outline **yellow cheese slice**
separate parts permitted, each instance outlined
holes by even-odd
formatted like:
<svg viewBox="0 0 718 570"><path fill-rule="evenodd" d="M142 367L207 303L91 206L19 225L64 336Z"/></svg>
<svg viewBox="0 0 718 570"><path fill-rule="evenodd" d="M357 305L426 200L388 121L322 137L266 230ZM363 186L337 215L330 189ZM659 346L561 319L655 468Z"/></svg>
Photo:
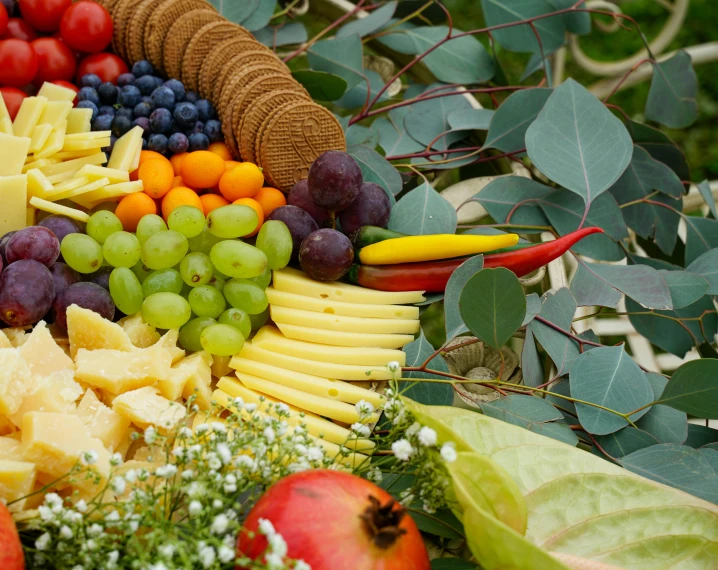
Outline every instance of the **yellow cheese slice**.
<svg viewBox="0 0 718 570"><path fill-rule="evenodd" d="M39 122L41 116L48 101L47 97L37 96L24 99L13 123L13 132L16 137L31 137L35 128Z"/></svg>
<svg viewBox="0 0 718 570"><path fill-rule="evenodd" d="M352 317L323 313L319 313L286 307L278 306L270 306L271 319L277 323L284 323L319 328L334 331L358 333L413 334L419 332L420 326L419 320L409 319L382 319L358 317Z"/></svg>
<svg viewBox="0 0 718 570"><path fill-rule="evenodd" d="M66 135L65 139L66 141L81 142L87 142L99 139L111 138L112 131L93 131L86 133L78 133Z"/></svg>
<svg viewBox="0 0 718 570"><path fill-rule="evenodd" d="M38 122L39 125L48 124L53 127L57 126L62 122L67 120L68 115L72 108L72 103L67 101L54 101L48 100L48 101Z"/></svg>
<svg viewBox="0 0 718 570"><path fill-rule="evenodd" d="M406 362L406 355L403 351L378 348L330 346L286 338L276 327L266 326L260 329L252 340L253 345L272 351L306 359L341 364L386 366L389 362L396 361L403 367Z"/></svg>
<svg viewBox="0 0 718 570"><path fill-rule="evenodd" d="M111 185L129 182L129 173L114 169L92 165L84 165L78 172L78 176L85 176L91 180L95 180L103 178L108 178Z"/></svg>
<svg viewBox="0 0 718 570"><path fill-rule="evenodd" d="M26 137L18 137L4 134L0 134L0 177L17 175L22 174L31 141L31 139Z"/></svg>
<svg viewBox="0 0 718 570"><path fill-rule="evenodd" d="M327 345L334 346L359 347L376 347L390 349L400 348L414 341L414 335L348 333L280 323L275 323L281 332L288 338Z"/></svg>
<svg viewBox="0 0 718 570"><path fill-rule="evenodd" d="M158 427L161 431L173 430L186 415L186 408L182 404L170 401L158 394L156 388L148 386L124 393L113 400L112 410L121 415L139 427L143 429L151 425Z"/></svg>
<svg viewBox="0 0 718 570"><path fill-rule="evenodd" d="M38 158L47 158L51 157L63 148L65 133L66 133L67 121L62 121L55 126L52 133L51 133L42 149L34 154Z"/></svg>
<svg viewBox="0 0 718 570"><path fill-rule="evenodd" d="M26 227L30 227L31 226L36 225L36 209L32 207L27 207L26 210Z"/></svg>
<svg viewBox="0 0 718 570"><path fill-rule="evenodd" d="M75 173L84 166L88 164L97 165L103 165L107 160L107 156L101 152L56 164L53 164L40 168L48 177L58 174L69 172Z"/></svg>
<svg viewBox="0 0 718 570"><path fill-rule="evenodd" d="M325 398L352 404L365 400L377 407L383 406L384 397L377 393L349 383L320 377L290 370L276 366L239 357L235 357L232 363L237 372L237 376L241 379L245 373Z"/></svg>
<svg viewBox="0 0 718 570"><path fill-rule="evenodd" d="M117 413L100 401L92 389L87 389L77 408L77 413L87 428L91 436L100 440L110 450L117 450L123 442L131 422Z"/></svg>
<svg viewBox="0 0 718 570"><path fill-rule="evenodd" d="M74 358L81 347L88 350L107 349L129 352L136 350L124 329L118 324L110 321L93 311L73 304L68 307L66 313L69 344L71 357Z"/></svg>
<svg viewBox="0 0 718 570"><path fill-rule="evenodd" d="M132 129L117 140L114 146L113 151L107 166L111 168L130 172L137 154L141 151L143 129L138 126Z"/></svg>
<svg viewBox="0 0 718 570"><path fill-rule="evenodd" d="M60 183L55 185L51 191L46 199L53 200L52 196L54 194L76 189L86 185L90 183L90 178L77 174L76 177L72 178Z"/></svg>
<svg viewBox="0 0 718 570"><path fill-rule="evenodd" d="M69 141L65 138L62 149L64 151L88 150L99 149L110 146L111 142L111 138L104 138L87 141Z"/></svg>
<svg viewBox="0 0 718 570"><path fill-rule="evenodd" d="M267 287L266 292L270 304L316 312L348 316L391 319L419 319L419 307L400 305L378 305L350 303L311 297L285 291L280 291L271 287Z"/></svg>
<svg viewBox="0 0 718 570"><path fill-rule="evenodd" d="M12 120L10 119L10 115L7 109L2 93L0 93L0 133L8 135L14 135L12 124Z"/></svg>
<svg viewBox="0 0 718 570"><path fill-rule="evenodd" d="M47 82L45 82L39 90L38 95L41 96L46 97L48 101L63 101L72 103L75 99L77 95L73 90Z"/></svg>
<svg viewBox="0 0 718 570"><path fill-rule="evenodd" d="M152 385L168 378L170 372L171 358L167 350L157 347L151 347L146 349L138 349L132 352L126 352L106 349L92 350L80 349L77 354L75 362L76 366L76 378L85 383L109 392L114 395Z"/></svg>
<svg viewBox="0 0 718 570"><path fill-rule="evenodd" d="M92 109L79 108L73 108L68 115L68 125L66 134L74 134L90 132L91 128L92 115L93 113Z"/></svg>
<svg viewBox="0 0 718 570"><path fill-rule="evenodd" d="M30 169L36 169L41 170L46 167L58 164L61 162L59 159L53 158L44 158L27 162L23 168L23 173L27 173Z"/></svg>
<svg viewBox="0 0 718 570"><path fill-rule="evenodd" d="M66 216L81 222L87 222L89 218L89 215L83 211L68 207L35 197L30 199L30 205L34 206L37 209L53 214Z"/></svg>
<svg viewBox="0 0 718 570"><path fill-rule="evenodd" d="M30 169L27 173L27 192L28 198L37 197L44 199L47 193L53 190L53 185L41 171L37 169Z"/></svg>
<svg viewBox="0 0 718 570"><path fill-rule="evenodd" d="M67 181L75 177L75 172L63 172L63 173L47 176L49 182L54 185L62 183Z"/></svg>
<svg viewBox="0 0 718 570"><path fill-rule="evenodd" d="M326 378L360 381L375 380L388 380L392 378L391 374L386 367L382 367L339 364L314 361L269 351L255 346L251 343L247 342L240 353L230 361L230 366L236 369L236 361L239 357L274 365L298 372L320 376Z"/></svg>
<svg viewBox="0 0 718 570"><path fill-rule="evenodd" d="M29 148L29 152L34 153L39 152L43 148L47 141L53 130L53 125L49 124L38 124L34 130L31 139L31 143Z"/></svg>
<svg viewBox="0 0 718 570"><path fill-rule="evenodd" d="M92 192L105 187L110 184L108 178L102 178L98 180L91 181L84 185L70 190L61 190L59 191L56 189L52 192L48 194L47 199L53 201L57 201L70 198Z"/></svg>
<svg viewBox="0 0 718 570"><path fill-rule="evenodd" d="M278 290L316 298L354 303L390 305L395 304L412 304L426 301L421 291L398 292L390 292L378 291L339 282L324 283L312 280L302 272L291 268L273 271L273 287Z"/></svg>
<svg viewBox="0 0 718 570"><path fill-rule="evenodd" d="M73 159L85 157L91 155L96 154L101 151L97 149L91 149L87 150L65 151L60 151L53 156L61 161L73 160Z"/></svg>
<svg viewBox="0 0 718 570"><path fill-rule="evenodd" d="M128 195L143 191L143 181L133 181L109 185L97 190L79 197L73 200L84 207L91 208L103 202L120 199Z"/></svg>
<svg viewBox="0 0 718 570"><path fill-rule="evenodd" d="M10 512L17 512L23 509L25 504L25 500L13 502L30 494L34 487L37 473L35 464L30 462L19 461L12 459L0 459L0 498L7 503L14 503L8 507ZM21 454L17 453L14 458L19 458Z"/></svg>
<svg viewBox="0 0 718 570"><path fill-rule="evenodd" d="M27 179L27 175L16 175L12 176L0 176L0 214L0 235L4 235L8 232L23 229L26 225L27 187L28 183ZM0 165L1 165L4 158L0 158Z"/></svg>

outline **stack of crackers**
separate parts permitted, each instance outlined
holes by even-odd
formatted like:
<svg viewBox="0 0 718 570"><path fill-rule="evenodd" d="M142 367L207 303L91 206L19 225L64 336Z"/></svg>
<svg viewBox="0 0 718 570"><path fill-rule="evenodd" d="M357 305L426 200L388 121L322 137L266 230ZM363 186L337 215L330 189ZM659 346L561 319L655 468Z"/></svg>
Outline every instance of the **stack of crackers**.
<svg viewBox="0 0 718 570"><path fill-rule="evenodd" d="M259 42L243 26L226 21L207 0L96 0L110 10L114 23L113 50L129 64L146 59L168 77L181 80L186 88L213 102L218 111L227 143L236 156L262 166L267 182L287 192L297 181L307 177L309 166L319 155L328 150L345 150L345 138L341 126L331 112L312 101L305 89L293 78L288 67L268 48Z"/></svg>

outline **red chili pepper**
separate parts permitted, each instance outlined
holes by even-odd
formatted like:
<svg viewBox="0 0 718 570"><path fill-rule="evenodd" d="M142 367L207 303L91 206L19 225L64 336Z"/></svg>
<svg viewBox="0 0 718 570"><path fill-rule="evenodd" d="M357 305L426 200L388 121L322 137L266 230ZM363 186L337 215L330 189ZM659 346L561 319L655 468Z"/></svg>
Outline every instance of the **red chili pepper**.
<svg viewBox="0 0 718 570"><path fill-rule="evenodd" d="M416 263L408 263L378 266L354 265L350 270L348 276L351 281L367 288L388 291L403 291L416 290L431 293L444 292L447 283L453 272L469 257L455 259ZM527 275L561 256L583 238L593 234L603 233L602 228L592 227L575 231L555 240L515 251L484 255L484 268L503 267L512 271L519 277Z"/></svg>

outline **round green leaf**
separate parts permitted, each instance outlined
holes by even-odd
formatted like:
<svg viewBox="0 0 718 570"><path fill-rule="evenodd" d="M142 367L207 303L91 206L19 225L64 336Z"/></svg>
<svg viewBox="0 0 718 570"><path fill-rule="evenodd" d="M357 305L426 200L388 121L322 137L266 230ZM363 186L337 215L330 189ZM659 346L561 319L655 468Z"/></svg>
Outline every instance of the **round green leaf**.
<svg viewBox="0 0 718 570"><path fill-rule="evenodd" d="M660 399L661 403L695 416L710 419L718 419L718 364L718 359L702 359L685 363L676 370L664 389Z"/></svg>
<svg viewBox="0 0 718 570"><path fill-rule="evenodd" d="M304 86L312 98L322 101L335 101L343 96L347 88L347 82L341 77L326 72L309 70L300 70L292 73L293 77Z"/></svg>

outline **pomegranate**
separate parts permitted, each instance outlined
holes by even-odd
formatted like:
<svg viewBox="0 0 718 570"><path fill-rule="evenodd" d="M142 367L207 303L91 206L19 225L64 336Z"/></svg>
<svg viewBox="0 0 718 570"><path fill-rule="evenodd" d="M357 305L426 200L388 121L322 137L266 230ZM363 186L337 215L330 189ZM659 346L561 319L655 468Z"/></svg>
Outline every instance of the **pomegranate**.
<svg viewBox="0 0 718 570"><path fill-rule="evenodd" d="M25 567L23 551L18 532L11 514L3 503L0 501L0 568L3 570L24 570Z"/></svg>
<svg viewBox="0 0 718 570"><path fill-rule="evenodd" d="M304 561L314 570L429 570L430 566L428 555L418 528L406 511L387 492L368 481L347 473L329 470L314 470L291 475L279 481L264 494L250 512L238 540L238 553L254 560L261 558L268 544L266 537L258 532L260 518L269 520L288 545L287 557Z"/></svg>

